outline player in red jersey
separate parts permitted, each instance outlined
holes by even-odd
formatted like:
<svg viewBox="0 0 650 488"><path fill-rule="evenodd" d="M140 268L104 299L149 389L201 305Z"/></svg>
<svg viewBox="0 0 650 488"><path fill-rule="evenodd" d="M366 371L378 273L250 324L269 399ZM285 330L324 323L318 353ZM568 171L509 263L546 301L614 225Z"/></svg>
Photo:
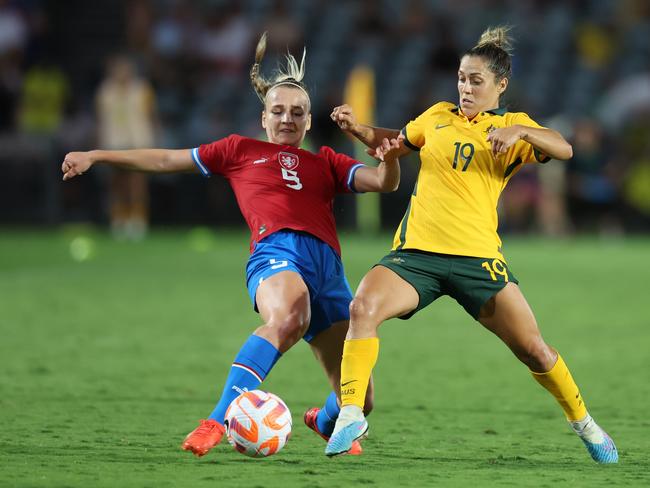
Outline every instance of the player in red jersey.
<svg viewBox="0 0 650 488"><path fill-rule="evenodd" d="M160 173L183 172L199 172L206 176L217 173L229 180L251 233L251 254L247 267L247 286L254 307L260 314L264 323L249 337L234 360L220 399L212 413L183 442L182 448L202 457L221 440L224 432L224 414L231 401L243 391L257 388L283 353L304 337L324 369L333 390L322 409L310 409L305 415L305 423L323 438L328 439L339 412L338 395L343 343L348 329L349 309L352 294L344 274L332 208L333 197L338 193L395 191L399 182L399 163L396 157L399 141L386 139L371 154L380 161L377 167L366 166L325 146L315 154L299 148L311 124L310 99L303 82L305 54L300 64L291 55L287 56L287 70L266 81L258 72L266 44L265 34L260 40L256 52L256 61L251 70L251 81L264 106L261 119L267 134L268 142L233 135L197 148L180 150L150 149L111 151L70 152L62 163L63 179L68 180L87 171L95 164L106 164L120 168ZM372 408L372 383L365 403L367 412ZM361 453L358 443L351 452Z"/></svg>

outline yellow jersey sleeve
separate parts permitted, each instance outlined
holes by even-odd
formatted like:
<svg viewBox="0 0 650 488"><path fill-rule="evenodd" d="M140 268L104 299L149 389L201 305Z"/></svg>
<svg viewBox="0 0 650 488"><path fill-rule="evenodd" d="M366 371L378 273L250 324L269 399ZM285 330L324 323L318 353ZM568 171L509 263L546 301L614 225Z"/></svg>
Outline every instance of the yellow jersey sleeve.
<svg viewBox="0 0 650 488"><path fill-rule="evenodd" d="M401 132L405 137L405 145L412 150L419 151L425 143L425 135L427 126L432 122L433 114L444 105L450 105L450 104L443 102L434 105L428 109L416 118L407 123Z"/></svg>
<svg viewBox="0 0 650 488"><path fill-rule="evenodd" d="M531 163L547 163L551 158L543 154L532 146L532 145L524 141L520 141L515 145L517 150L515 158L519 158L524 164ZM513 125L517 124L535 128L544 128L536 122L525 113L520 112L513 114L512 120L509 125Z"/></svg>
<svg viewBox="0 0 650 488"><path fill-rule="evenodd" d="M518 172L524 164L535 163L547 163L551 158L542 153L526 141L520 140L509 149L503 162L504 166L504 179L508 179ZM506 122L506 126L511 126L516 124L536 128L544 128L524 113L509 113Z"/></svg>

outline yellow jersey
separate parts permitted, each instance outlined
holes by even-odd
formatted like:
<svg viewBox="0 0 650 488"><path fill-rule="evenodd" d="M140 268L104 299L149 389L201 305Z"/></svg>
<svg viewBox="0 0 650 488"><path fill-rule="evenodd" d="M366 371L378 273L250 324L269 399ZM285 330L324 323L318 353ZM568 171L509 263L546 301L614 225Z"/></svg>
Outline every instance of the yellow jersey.
<svg viewBox="0 0 650 488"><path fill-rule="evenodd" d="M457 106L447 101L435 104L403 128L406 146L420 153L421 166L416 184L405 214L394 238L393 250L412 249L445 254L503 259L500 239L497 232L498 225L497 204L501 193L509 180L525 163L546 162L549 158L541 154L523 139L511 146L505 154L493 155L487 136L492 130L518 124L537 128L541 127L525 113L512 113L499 109L479 113L471 120L464 116Z"/></svg>

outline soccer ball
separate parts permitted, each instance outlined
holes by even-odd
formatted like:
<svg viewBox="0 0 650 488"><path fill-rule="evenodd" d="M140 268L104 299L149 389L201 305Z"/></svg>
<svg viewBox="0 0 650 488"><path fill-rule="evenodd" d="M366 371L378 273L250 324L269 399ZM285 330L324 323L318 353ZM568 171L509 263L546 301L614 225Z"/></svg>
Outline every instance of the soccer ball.
<svg viewBox="0 0 650 488"><path fill-rule="evenodd" d="M292 420L290 411L284 402L276 395L259 390L245 391L229 405L225 415L225 423L228 441L238 452L251 457L265 457L274 454L282 449L291 435Z"/></svg>

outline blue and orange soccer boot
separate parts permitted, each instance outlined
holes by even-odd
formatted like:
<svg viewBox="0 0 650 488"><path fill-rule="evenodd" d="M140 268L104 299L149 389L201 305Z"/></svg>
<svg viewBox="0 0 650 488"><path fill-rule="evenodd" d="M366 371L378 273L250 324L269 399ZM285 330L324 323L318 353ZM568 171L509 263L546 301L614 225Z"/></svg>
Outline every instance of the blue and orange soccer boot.
<svg viewBox="0 0 650 488"><path fill-rule="evenodd" d="M594 461L601 464L613 464L618 462L618 454L617 449L613 441L607 433L599 426L596 423L588 414L587 417L581 421L574 422L570 422L570 425L583 442L589 453Z"/></svg>
<svg viewBox="0 0 650 488"><path fill-rule="evenodd" d="M199 426L187 435L181 447L183 450L190 451L198 457L204 456L214 447L219 444L225 432L225 427L212 419L202 420Z"/></svg>
<svg viewBox="0 0 650 488"><path fill-rule="evenodd" d="M304 417L304 421L305 425L319 435L319 436L326 441L329 441L330 437L327 436L319 431L316 420L319 412L321 408L313 407L305 412ZM354 441L347 454L352 455L361 455L363 451L361 445L358 441Z"/></svg>

